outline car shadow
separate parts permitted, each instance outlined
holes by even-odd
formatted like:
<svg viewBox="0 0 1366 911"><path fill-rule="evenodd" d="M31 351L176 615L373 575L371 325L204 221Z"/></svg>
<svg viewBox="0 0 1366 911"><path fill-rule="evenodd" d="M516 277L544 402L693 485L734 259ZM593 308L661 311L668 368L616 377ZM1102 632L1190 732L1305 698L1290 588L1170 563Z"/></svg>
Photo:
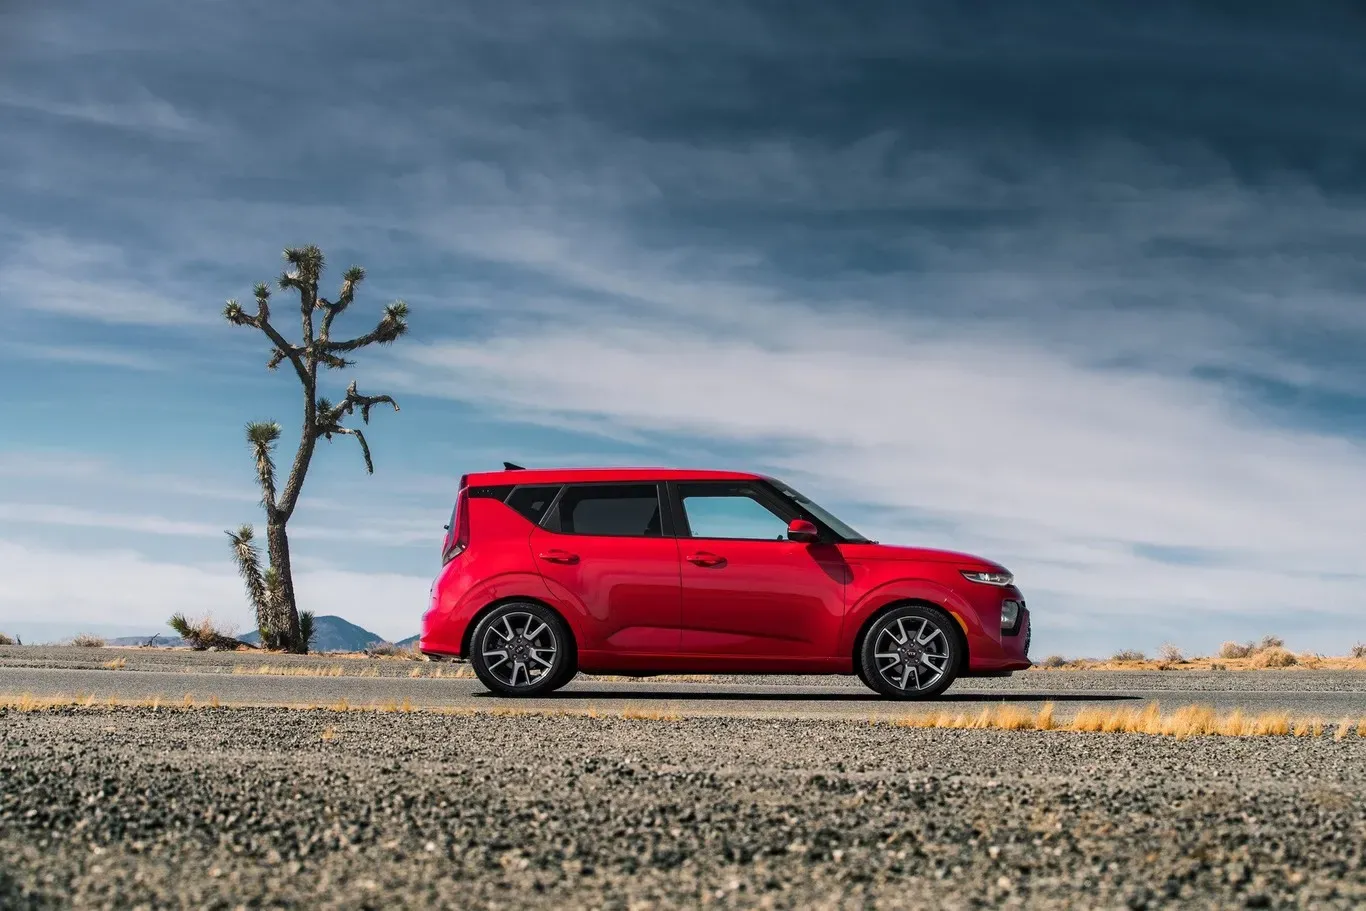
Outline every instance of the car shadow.
<svg viewBox="0 0 1366 911"><path fill-rule="evenodd" d="M564 700L587 699L627 702L638 701L719 701L742 702L849 702L894 703L874 692L828 693L815 693L794 688L792 693L692 691L646 689L636 692L617 690L576 689L562 690L535 697L542 700ZM1013 693L947 693L931 699L918 700L919 703L1074 702L1112 702L1142 700L1144 696L1110 693ZM479 691L471 694L475 698L503 698L487 691ZM917 702L905 702L911 706Z"/></svg>

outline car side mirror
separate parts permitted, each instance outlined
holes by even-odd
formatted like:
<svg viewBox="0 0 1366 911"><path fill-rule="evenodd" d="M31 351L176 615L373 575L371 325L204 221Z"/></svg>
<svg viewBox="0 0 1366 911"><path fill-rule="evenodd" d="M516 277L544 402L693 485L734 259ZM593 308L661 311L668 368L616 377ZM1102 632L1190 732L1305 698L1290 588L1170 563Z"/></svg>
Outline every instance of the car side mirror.
<svg viewBox="0 0 1366 911"><path fill-rule="evenodd" d="M819 531L813 522L799 518L791 520L787 529L787 538L792 541L813 543L817 541L819 536Z"/></svg>

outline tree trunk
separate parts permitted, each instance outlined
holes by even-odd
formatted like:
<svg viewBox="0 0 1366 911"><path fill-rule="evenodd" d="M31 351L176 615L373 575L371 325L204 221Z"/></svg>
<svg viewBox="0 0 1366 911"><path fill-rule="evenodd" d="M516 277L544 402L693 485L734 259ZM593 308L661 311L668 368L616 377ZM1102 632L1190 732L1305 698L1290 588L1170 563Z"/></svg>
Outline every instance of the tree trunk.
<svg viewBox="0 0 1366 911"><path fill-rule="evenodd" d="M280 576L280 594L279 615L273 624L284 650L302 654L305 645L299 641L299 623L291 570L288 539L284 521L267 525L267 539L270 564Z"/></svg>

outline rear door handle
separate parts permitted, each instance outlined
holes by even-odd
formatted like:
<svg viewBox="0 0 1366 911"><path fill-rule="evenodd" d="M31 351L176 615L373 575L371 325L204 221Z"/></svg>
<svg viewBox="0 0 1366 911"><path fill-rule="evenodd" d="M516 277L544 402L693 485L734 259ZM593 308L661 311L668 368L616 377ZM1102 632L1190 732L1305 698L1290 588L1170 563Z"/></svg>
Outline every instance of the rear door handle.
<svg viewBox="0 0 1366 911"><path fill-rule="evenodd" d="M725 565L726 559L722 556L707 552L699 552L690 555L685 558L690 562L701 567L720 567Z"/></svg>
<svg viewBox="0 0 1366 911"><path fill-rule="evenodd" d="M560 564L575 564L579 562L579 556L562 550L554 549L539 554L539 559L548 562Z"/></svg>

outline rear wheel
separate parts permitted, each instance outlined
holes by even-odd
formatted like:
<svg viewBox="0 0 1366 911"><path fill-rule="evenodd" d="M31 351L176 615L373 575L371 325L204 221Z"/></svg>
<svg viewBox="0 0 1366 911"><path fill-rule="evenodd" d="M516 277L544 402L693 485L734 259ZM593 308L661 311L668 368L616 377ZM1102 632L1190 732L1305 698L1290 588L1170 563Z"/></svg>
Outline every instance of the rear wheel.
<svg viewBox="0 0 1366 911"><path fill-rule="evenodd" d="M858 657L860 676L872 689L890 698L904 700L928 699L942 694L954 680L961 656L961 646L953 620L938 609L917 605L908 605L892 609L879 617L868 630L861 644Z"/></svg>
<svg viewBox="0 0 1366 911"><path fill-rule="evenodd" d="M573 643L561 618L549 608L530 602L503 604L484 616L477 625L471 637L470 662L482 684L498 695L517 697L543 695L561 687L573 677L576 667Z"/></svg>

